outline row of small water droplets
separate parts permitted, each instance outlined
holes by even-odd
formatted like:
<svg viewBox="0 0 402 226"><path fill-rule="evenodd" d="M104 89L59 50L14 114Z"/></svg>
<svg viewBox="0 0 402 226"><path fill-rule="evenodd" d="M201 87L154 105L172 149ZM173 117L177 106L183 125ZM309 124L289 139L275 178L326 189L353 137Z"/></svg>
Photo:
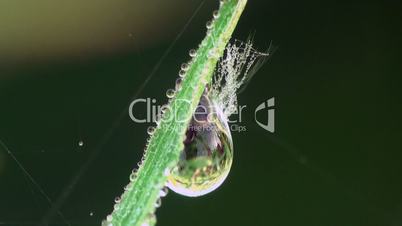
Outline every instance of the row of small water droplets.
<svg viewBox="0 0 402 226"><path fill-rule="evenodd" d="M190 49L189 51L190 61L187 63L183 63L180 68L179 73L179 78L176 79L175 84L175 88L173 89L169 89L166 91L166 95L169 100L169 104L174 99L177 92L181 90L182 84L186 77L187 73L190 68L190 66L193 62L197 55L197 50L195 49ZM161 198L166 196L168 192L168 190L166 186L165 186L159 191L159 196L155 204L155 208L159 208L162 204L162 200ZM213 16L214 20L207 22L206 26L207 28L207 34L211 34L211 29L212 31L214 21L216 19L219 17L219 13L217 9L213 12ZM147 130L148 134L151 136L153 135L155 131L155 127L150 126ZM170 169L165 169L164 176L168 176L170 173ZM151 225L146 221L145 221L142 226L146 226ZM222 6L225 1L220 1L220 6ZM152 217L151 216L150 220L155 220L156 222L156 218ZM157 126L159 125L158 121L157 123L156 121ZM154 214L151 215L155 216ZM161 108L164 109L164 107ZM166 112L161 112L164 113Z"/></svg>
<svg viewBox="0 0 402 226"><path fill-rule="evenodd" d="M179 73L179 78L176 79L174 89L167 89L166 94L169 103L171 103L175 97L177 92L181 89L182 83L186 76L192 62L197 55L197 50L192 49L188 52L191 59L189 63L183 63L180 68ZM166 186L162 186L158 195L158 198L155 204L155 209L150 213L144 221L141 226L145 226L154 225L156 222L156 217L154 211L162 205L162 198L168 194L168 189ZM151 139L160 123L160 121L168 108L167 103L161 107L162 115L158 116L155 122L157 126L150 126L146 129L149 136L146 143L145 148L145 152L141 160L137 165L139 169L143 163L145 159L147 149L150 144ZM207 36L211 36L214 22L220 16L218 10L213 11L213 20L206 22ZM130 191L133 187L133 183L137 176L137 168L135 168L130 175L130 183L124 187L124 191ZM106 217L106 221L101 222L103 226L113 226L112 222L113 218L112 214L110 214ZM118 210L120 207L120 203L122 198L116 197L115 199L114 210ZM208 53L210 57L215 57L215 47ZM170 169L165 169L164 176L168 176L170 172ZM225 2L225 0L220 0L220 8ZM206 39L200 44L203 45L206 43ZM125 192L123 196L127 193Z"/></svg>

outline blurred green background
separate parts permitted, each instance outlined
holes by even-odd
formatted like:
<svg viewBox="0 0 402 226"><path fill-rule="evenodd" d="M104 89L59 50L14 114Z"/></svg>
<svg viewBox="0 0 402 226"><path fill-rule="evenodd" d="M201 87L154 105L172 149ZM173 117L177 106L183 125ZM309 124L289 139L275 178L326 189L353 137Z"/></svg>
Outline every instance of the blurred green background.
<svg viewBox="0 0 402 226"><path fill-rule="evenodd" d="M247 106L242 125L247 127L247 132L233 133L235 157L230 175L219 189L203 197L187 198L170 192L157 211L158 226L182 226L193 225L272 226L397 226L402 225L402 120L401 65L402 5L400 1L350 1L346 3L331 1L250 0L233 37L244 40L255 30L255 46L261 50L266 49L271 41L279 48L239 97L239 103ZM197 46L205 33L205 23L218 5L217 1L207 0L163 60L147 84L143 84L200 4L200 0L164 0L132 1L119 0L79 1L21 0L0 2L0 138L45 192L71 225L97 225L112 209L114 198L122 193L130 173L142 156L148 124L136 124L129 119L126 107L140 89L138 98L155 97L160 105L166 102L165 91L173 86L181 63L188 60L188 50ZM10 155L0 147L0 225L37 225L46 220L51 225L67 225L60 216L52 213L50 205ZM259 127L254 120L254 108L272 96L276 101L276 132L272 134ZM80 178L71 184L78 173Z"/></svg>

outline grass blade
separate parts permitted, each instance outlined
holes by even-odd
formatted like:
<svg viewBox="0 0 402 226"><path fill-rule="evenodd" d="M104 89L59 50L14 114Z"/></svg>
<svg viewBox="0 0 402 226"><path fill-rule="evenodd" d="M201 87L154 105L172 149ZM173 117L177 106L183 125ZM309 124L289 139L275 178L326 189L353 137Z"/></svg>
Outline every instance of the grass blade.
<svg viewBox="0 0 402 226"><path fill-rule="evenodd" d="M106 225L128 225L133 226L154 225L156 221L154 213L155 209L155 205L160 195L160 191L163 187L166 181L166 175L172 167L176 165L179 159L180 152L183 148L184 135L191 117L207 84L211 82L213 72L219 59L223 54L225 47L228 42L244 8L247 0L226 0L221 2L219 10L214 13L216 17L210 25L211 28L207 30L207 35L201 43L192 60L188 65L185 77L181 83L181 87L176 93L174 98L169 102L168 109L164 114L160 123L150 139L142 161L137 172L133 173L130 177L130 181L120 199L116 200L114 211L107 218L103 223Z"/></svg>

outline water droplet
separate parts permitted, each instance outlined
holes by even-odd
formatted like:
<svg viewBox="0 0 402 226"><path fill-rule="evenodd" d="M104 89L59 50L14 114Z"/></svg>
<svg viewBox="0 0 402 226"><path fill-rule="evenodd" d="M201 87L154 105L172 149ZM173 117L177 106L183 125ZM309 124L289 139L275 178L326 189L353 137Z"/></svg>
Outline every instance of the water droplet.
<svg viewBox="0 0 402 226"><path fill-rule="evenodd" d="M92 212L90 212L89 215L92 216L95 214Z"/></svg>
<svg viewBox="0 0 402 226"><path fill-rule="evenodd" d="M155 131L155 127L151 126L150 125L147 129L147 133L150 135L152 135Z"/></svg>
<svg viewBox="0 0 402 226"><path fill-rule="evenodd" d="M137 174L136 170L133 170L131 174L130 175L130 181L134 181L135 179Z"/></svg>
<svg viewBox="0 0 402 226"><path fill-rule="evenodd" d="M219 12L220 11L217 10L213 11L213 15L214 19L217 19L219 16Z"/></svg>
<svg viewBox="0 0 402 226"><path fill-rule="evenodd" d="M160 109L162 113L164 113L168 110L168 106L169 105L166 104L162 105Z"/></svg>
<svg viewBox="0 0 402 226"><path fill-rule="evenodd" d="M84 144L84 143L81 139L78 143L78 144L81 148Z"/></svg>
<svg viewBox="0 0 402 226"><path fill-rule="evenodd" d="M179 73L179 77L183 77L182 78L186 75L186 71L182 70L180 70Z"/></svg>
<svg viewBox="0 0 402 226"><path fill-rule="evenodd" d="M189 69L189 64L185 63L184 62L181 66L181 70L186 71Z"/></svg>
<svg viewBox="0 0 402 226"><path fill-rule="evenodd" d="M163 197L167 196L168 192L168 188L167 187L163 187L160 191L159 195L161 196L159 197Z"/></svg>
<svg viewBox="0 0 402 226"><path fill-rule="evenodd" d="M119 205L118 204L114 204L114 207L113 207L115 211L119 209Z"/></svg>
<svg viewBox="0 0 402 226"><path fill-rule="evenodd" d="M106 219L106 220L110 222L111 220L112 222L113 218L111 214L109 214Z"/></svg>
<svg viewBox="0 0 402 226"><path fill-rule="evenodd" d="M158 198L155 204L155 207L158 208L160 207L162 203L161 198Z"/></svg>
<svg viewBox="0 0 402 226"><path fill-rule="evenodd" d="M182 80L183 79L180 78L176 79L175 86L176 90L179 90L181 88Z"/></svg>
<svg viewBox="0 0 402 226"><path fill-rule="evenodd" d="M166 96L169 98L173 98L175 94L175 90L171 89L168 89L166 92Z"/></svg>
<svg viewBox="0 0 402 226"><path fill-rule="evenodd" d="M120 203L121 200L120 197L116 197L114 201L116 202L114 203Z"/></svg>
<svg viewBox="0 0 402 226"><path fill-rule="evenodd" d="M159 125L161 120L162 115L159 113L158 113L154 121L156 125Z"/></svg>
<svg viewBox="0 0 402 226"><path fill-rule="evenodd" d="M207 29L211 29L213 26L213 21L207 21L206 26Z"/></svg>
<svg viewBox="0 0 402 226"><path fill-rule="evenodd" d="M196 55L196 50L195 49L191 49L189 52L190 57L195 57Z"/></svg>
<svg viewBox="0 0 402 226"><path fill-rule="evenodd" d="M186 134L184 142L184 148L180 155L180 159L177 166L172 169L168 177L167 186L175 192L185 196L200 196L208 193L219 187L225 180L230 170L233 159L233 145L229 127L227 123L227 119L222 110L208 95L204 93L189 125Z"/></svg>

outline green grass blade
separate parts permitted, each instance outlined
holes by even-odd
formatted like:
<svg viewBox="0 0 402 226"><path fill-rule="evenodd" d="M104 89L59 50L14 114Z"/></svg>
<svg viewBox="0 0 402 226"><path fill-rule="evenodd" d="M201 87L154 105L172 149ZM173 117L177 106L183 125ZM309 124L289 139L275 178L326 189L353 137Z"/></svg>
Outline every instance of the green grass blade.
<svg viewBox="0 0 402 226"><path fill-rule="evenodd" d="M166 173L177 164L183 145L184 136L190 119L201 97L206 85L211 81L214 69L218 60L223 54L225 47L228 42L244 8L247 0L224 0L218 11L218 17L213 20L212 27L208 32L197 51L195 56L190 63L185 77L182 82L181 88L177 92L175 96L169 103L169 110L165 112L159 125L156 129L148 144L146 151L137 173L131 175L129 183L120 199L116 204L114 210L103 223L104 225L123 226L127 225L131 226L154 225L156 220L154 215L155 205L159 197L160 191L166 181ZM173 117L174 115L175 119L167 120Z"/></svg>

